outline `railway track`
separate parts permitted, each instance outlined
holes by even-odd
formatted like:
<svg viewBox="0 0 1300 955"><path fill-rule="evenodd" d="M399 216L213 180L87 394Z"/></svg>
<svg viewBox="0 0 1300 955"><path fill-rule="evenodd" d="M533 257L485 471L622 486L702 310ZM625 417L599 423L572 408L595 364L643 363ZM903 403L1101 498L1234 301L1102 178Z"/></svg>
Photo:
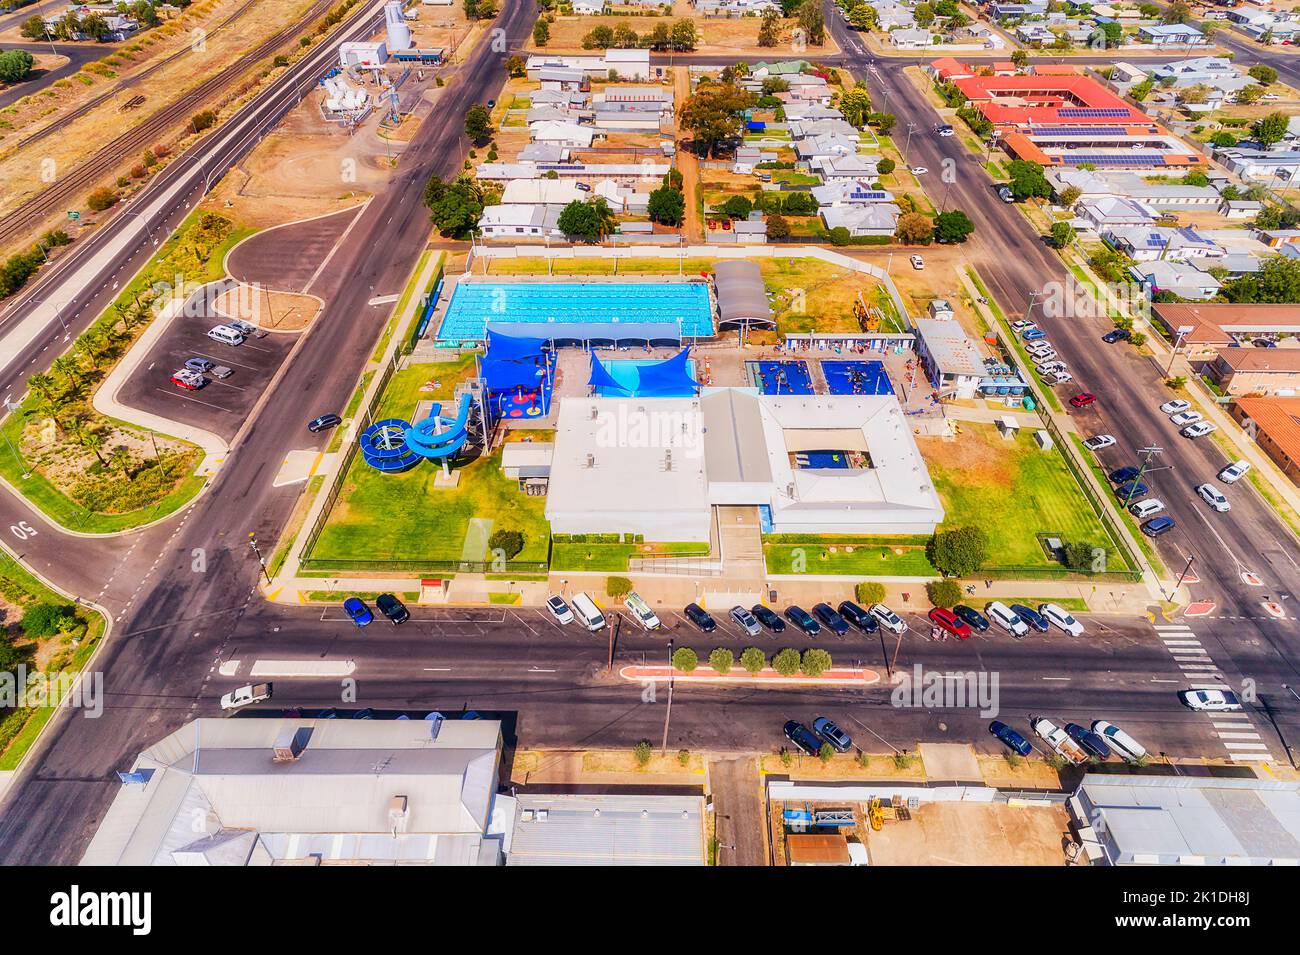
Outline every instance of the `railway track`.
<svg viewBox="0 0 1300 955"><path fill-rule="evenodd" d="M327 12L338 0L321 0L312 6L302 21L285 28L241 56L220 72L184 94L174 102L112 140L78 164L66 175L4 216L0 229L0 246L7 245L35 231L50 217L73 204L79 193L100 180L128 157L138 154L143 148L157 141L169 130L180 125L217 93L236 79L253 63L275 52L291 38L301 34L304 22L310 22ZM366 14L364 3L341 25L345 25Z"/></svg>

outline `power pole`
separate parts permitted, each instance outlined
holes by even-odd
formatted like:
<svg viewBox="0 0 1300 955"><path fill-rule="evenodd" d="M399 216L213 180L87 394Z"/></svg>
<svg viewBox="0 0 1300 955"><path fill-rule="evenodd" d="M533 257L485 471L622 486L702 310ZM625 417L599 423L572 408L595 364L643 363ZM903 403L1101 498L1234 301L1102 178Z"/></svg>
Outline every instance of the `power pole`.
<svg viewBox="0 0 1300 955"><path fill-rule="evenodd" d="M1130 491L1123 504L1123 508L1127 509L1131 502L1137 487L1143 476L1147 472L1154 457L1163 453L1163 448L1156 446L1149 446L1137 450L1139 454L1145 455L1136 477L1130 484Z"/></svg>

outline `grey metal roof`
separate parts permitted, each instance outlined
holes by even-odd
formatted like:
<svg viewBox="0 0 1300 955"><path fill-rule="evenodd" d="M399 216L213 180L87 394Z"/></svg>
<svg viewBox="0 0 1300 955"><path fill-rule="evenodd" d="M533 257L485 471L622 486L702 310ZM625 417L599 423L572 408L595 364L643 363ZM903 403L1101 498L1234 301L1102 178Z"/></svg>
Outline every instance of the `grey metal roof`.
<svg viewBox="0 0 1300 955"><path fill-rule="evenodd" d="M759 403L756 396L730 388L705 392L701 399L706 474L710 483L768 483L772 481Z"/></svg>
<svg viewBox="0 0 1300 955"><path fill-rule="evenodd" d="M627 795L520 795L507 866L573 865L671 865L692 866L705 864L704 842L703 799L699 796Z"/></svg>
<svg viewBox="0 0 1300 955"><path fill-rule="evenodd" d="M756 262L745 260L728 260L715 263L715 283L719 314L719 329L744 325L755 325L774 328L776 323L768 299L760 268Z"/></svg>

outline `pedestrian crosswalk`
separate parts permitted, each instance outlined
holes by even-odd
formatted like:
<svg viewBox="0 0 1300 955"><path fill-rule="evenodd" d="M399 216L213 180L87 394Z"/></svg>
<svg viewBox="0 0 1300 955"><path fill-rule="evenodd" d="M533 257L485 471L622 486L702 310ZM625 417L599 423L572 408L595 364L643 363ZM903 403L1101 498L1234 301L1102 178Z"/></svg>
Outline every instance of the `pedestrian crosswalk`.
<svg viewBox="0 0 1300 955"><path fill-rule="evenodd" d="M1155 626L1158 635L1187 681L1187 688L1233 691L1233 687L1227 683L1212 658L1190 626L1183 624L1164 624ZM1215 736L1223 746L1229 758L1239 762L1274 762L1267 744L1256 728L1248 711L1234 712L1205 712L1198 714L1188 714L1208 718Z"/></svg>

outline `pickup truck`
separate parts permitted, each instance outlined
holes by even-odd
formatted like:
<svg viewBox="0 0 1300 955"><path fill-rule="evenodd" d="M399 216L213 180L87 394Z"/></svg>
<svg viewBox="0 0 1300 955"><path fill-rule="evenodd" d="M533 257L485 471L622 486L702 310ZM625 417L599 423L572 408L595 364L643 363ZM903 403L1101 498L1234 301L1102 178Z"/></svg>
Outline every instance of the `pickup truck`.
<svg viewBox="0 0 1300 955"><path fill-rule="evenodd" d="M226 694L221 698L220 705L223 710L231 710L270 699L273 694L273 683L263 683L261 684L252 684L237 688Z"/></svg>
<svg viewBox="0 0 1300 955"><path fill-rule="evenodd" d="M1086 761L1088 757L1084 750L1061 728L1044 718L1035 718L1030 725L1034 732L1059 755L1073 764L1080 764Z"/></svg>

